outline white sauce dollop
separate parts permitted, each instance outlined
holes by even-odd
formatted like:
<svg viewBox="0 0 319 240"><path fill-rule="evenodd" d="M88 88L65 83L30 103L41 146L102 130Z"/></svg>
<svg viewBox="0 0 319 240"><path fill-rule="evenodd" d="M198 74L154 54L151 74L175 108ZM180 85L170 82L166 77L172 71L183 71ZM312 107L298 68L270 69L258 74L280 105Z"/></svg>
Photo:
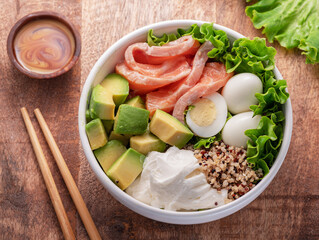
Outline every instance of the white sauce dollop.
<svg viewBox="0 0 319 240"><path fill-rule="evenodd" d="M165 153L155 152L150 152L144 162L144 166L141 176L127 188L126 192L133 197L147 204L155 207L173 211L180 210L193 210L217 207L218 206L224 205L227 195L227 191L225 188L220 192L213 188L207 183L205 175L199 170L199 164L192 151L188 150L181 150L175 147L170 147Z"/></svg>

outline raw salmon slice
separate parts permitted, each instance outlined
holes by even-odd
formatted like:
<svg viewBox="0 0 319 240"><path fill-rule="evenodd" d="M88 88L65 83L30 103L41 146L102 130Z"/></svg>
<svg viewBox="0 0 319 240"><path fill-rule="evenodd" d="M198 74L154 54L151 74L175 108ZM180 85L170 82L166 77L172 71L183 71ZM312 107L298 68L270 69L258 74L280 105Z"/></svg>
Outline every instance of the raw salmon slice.
<svg viewBox="0 0 319 240"><path fill-rule="evenodd" d="M186 36L168 43L160 47L156 46L149 47L147 43L136 43L129 46L125 52L125 59L124 63L121 63L116 66L116 72L125 77L129 82L131 89L139 93L146 93L161 87L178 81L186 77L191 72L191 68L188 62L188 55L195 54L198 49L200 44L190 36Z"/></svg>
<svg viewBox="0 0 319 240"><path fill-rule="evenodd" d="M200 46L200 43L192 38L192 36L185 36L173 41L168 43L161 46L154 46L150 47L147 43L139 43L133 44L129 46L125 53L125 61L133 70L138 70L134 68L136 63L153 64L159 64L164 62L177 56L185 55L195 55Z"/></svg>
<svg viewBox="0 0 319 240"><path fill-rule="evenodd" d="M192 65L192 69L190 73L187 77L180 81L161 88L157 91L146 94L146 107L150 112L150 116L152 116L156 110L156 109L160 109L167 112L171 112L173 109L178 99L198 82L202 74L206 62L208 58L207 53L214 47L210 42L205 42L199 49L196 54L193 61Z"/></svg>
<svg viewBox="0 0 319 240"><path fill-rule="evenodd" d="M207 63L203 71L203 73L198 83L183 95L176 103L172 115L182 122L184 122L184 111L186 108L188 106L195 102L195 101L201 97L209 95L217 91L226 84L229 79L233 76L233 73L227 73L224 64L220 63L213 62L211 63Z"/></svg>
<svg viewBox="0 0 319 240"><path fill-rule="evenodd" d="M146 65L144 69L140 71L131 70L125 63L121 63L117 65L115 69L117 73L123 76L128 80L130 89L134 90L141 94L147 93L164 86L180 80L184 78L191 72L191 68L184 56L180 56L173 59L166 61L160 65L154 65L144 64Z"/></svg>

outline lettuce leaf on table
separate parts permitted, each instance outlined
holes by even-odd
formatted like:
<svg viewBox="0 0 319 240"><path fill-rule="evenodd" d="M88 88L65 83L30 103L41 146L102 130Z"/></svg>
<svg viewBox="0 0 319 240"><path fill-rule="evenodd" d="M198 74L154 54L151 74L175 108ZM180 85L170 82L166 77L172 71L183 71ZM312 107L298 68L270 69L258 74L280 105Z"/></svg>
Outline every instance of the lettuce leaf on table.
<svg viewBox="0 0 319 240"><path fill-rule="evenodd" d="M303 51L302 54L306 55L306 63L310 63L314 64L319 62L319 54L318 50L319 46L319 0L260 0L256 3L246 7L246 13L248 17L250 17L255 28L259 29L263 27L263 32L271 43L276 39L280 44L282 46L288 49L294 48L296 47ZM245 1L250 2L250 0Z"/></svg>

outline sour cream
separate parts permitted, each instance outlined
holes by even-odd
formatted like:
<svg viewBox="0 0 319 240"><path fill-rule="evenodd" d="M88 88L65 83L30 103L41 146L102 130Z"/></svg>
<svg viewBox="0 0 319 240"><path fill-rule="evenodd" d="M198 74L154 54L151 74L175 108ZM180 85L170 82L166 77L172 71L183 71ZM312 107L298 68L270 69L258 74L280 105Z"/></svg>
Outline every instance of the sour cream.
<svg viewBox="0 0 319 240"><path fill-rule="evenodd" d="M205 175L199 170L199 164L192 151L188 150L181 150L176 147L171 147L164 153L155 152L150 152L144 162L143 170L141 176L125 191L131 196L147 204L155 207L173 211L180 210L193 210L217 207L218 206L224 205L227 195L227 190L224 189L220 192L213 188L207 183Z"/></svg>

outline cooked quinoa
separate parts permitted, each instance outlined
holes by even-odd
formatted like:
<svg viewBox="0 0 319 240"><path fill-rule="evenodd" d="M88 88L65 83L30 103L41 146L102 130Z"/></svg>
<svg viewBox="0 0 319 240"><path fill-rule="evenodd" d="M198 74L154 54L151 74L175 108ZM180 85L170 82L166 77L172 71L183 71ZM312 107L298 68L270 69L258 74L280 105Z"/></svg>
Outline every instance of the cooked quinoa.
<svg viewBox="0 0 319 240"><path fill-rule="evenodd" d="M255 182L263 176L263 173L261 169L255 171L248 166L248 162L246 160L246 149L227 145L220 141L216 141L210 149L196 149L195 151L191 145L186 148L194 151L194 155L198 160L201 170L206 176L208 182L211 186L219 191L222 189L228 189L228 200L235 200L249 191L255 186Z"/></svg>

